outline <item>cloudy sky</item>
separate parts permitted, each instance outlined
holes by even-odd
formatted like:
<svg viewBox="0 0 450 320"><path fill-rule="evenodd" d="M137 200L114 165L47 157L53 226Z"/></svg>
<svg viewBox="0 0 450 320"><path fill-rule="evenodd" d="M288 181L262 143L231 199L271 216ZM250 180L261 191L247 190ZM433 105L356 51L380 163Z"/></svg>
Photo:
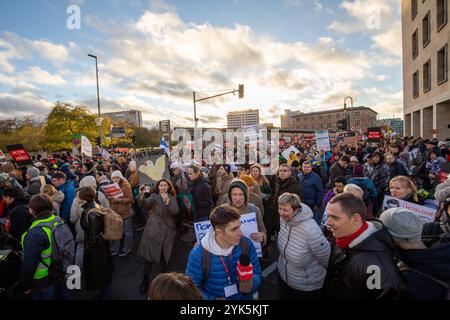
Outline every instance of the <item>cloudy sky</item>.
<svg viewBox="0 0 450 320"><path fill-rule="evenodd" d="M231 95L197 103L197 115L203 126L226 126L226 112L250 108L259 108L262 122L280 123L280 115L286 109L308 112L342 107L344 96L353 96L355 105L372 106L382 117L402 116L402 81L400 4L397 0L129 0L17 0L13 1L0 1L0 119L31 114L44 118L56 101L84 104L93 112L97 111L94 60L86 56L90 53L99 56L99 74L102 111L142 110L145 126L151 126L160 120L171 119L173 125L193 125L192 91L211 91L199 94L199 98L213 94L217 90L237 88L239 83L245 84L245 99ZM66 10L72 5L80 7L80 29L69 29L66 22L76 22Z"/></svg>

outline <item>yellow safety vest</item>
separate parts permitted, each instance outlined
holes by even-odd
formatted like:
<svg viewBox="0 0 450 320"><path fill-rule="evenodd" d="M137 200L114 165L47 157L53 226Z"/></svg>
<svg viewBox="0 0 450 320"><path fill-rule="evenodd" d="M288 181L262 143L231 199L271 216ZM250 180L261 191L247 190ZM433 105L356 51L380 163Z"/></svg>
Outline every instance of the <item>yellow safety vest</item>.
<svg viewBox="0 0 450 320"><path fill-rule="evenodd" d="M49 247L41 252L41 259L36 270L34 274L33 279L38 280L43 278L49 275L49 271L48 267L52 261L52 230L47 227L42 227L47 236L49 240ZM53 222L56 218L56 216L52 214L51 216L45 219L38 220L34 221L30 227L27 232L22 235L22 247L25 252L24 240L28 232L32 229L36 227L43 223L49 223Z"/></svg>

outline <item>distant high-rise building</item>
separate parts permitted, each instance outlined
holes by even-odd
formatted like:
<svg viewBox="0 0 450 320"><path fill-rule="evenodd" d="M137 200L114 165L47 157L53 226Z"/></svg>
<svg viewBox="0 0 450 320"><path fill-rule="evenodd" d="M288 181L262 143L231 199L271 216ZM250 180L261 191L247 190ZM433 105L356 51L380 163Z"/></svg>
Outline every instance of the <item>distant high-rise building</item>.
<svg viewBox="0 0 450 320"><path fill-rule="evenodd" d="M377 126L386 125L387 125L392 128L392 130L400 134L403 134L404 128L404 121L400 118L389 118L387 119L381 119L377 120Z"/></svg>
<svg viewBox="0 0 450 320"><path fill-rule="evenodd" d="M123 111L107 113L103 113L102 115L109 118L113 121L124 121L139 127L142 127L143 124L142 119L142 112L137 110L131 110L127 111Z"/></svg>
<svg viewBox="0 0 450 320"><path fill-rule="evenodd" d="M402 26L403 60L403 91L404 135L409 136L429 138L438 138L442 139L450 137L450 87L448 79L448 46L450 38L450 27L448 21L449 0L422 1L418 0L401 0Z"/></svg>
<svg viewBox="0 0 450 320"><path fill-rule="evenodd" d="M241 128L242 126L255 125L259 125L259 110L257 109L255 110L246 110L242 111L228 112L227 117L227 127L230 128Z"/></svg>

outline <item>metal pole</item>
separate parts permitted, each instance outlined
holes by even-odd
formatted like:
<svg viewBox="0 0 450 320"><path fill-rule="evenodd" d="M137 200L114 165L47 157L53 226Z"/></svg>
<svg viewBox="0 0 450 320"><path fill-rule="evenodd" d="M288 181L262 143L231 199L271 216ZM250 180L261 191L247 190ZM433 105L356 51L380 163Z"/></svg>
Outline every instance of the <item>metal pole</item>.
<svg viewBox="0 0 450 320"><path fill-rule="evenodd" d="M197 124L196 109L196 93L194 90L193 94L193 98L194 112L194 126L195 130L197 128Z"/></svg>
<svg viewBox="0 0 450 320"><path fill-rule="evenodd" d="M101 117L100 105L99 88L98 71L97 57L95 58L96 68L96 73L97 87L97 91L98 109L98 114L99 122ZM102 126L100 122L99 123L99 140L100 148L102 148Z"/></svg>

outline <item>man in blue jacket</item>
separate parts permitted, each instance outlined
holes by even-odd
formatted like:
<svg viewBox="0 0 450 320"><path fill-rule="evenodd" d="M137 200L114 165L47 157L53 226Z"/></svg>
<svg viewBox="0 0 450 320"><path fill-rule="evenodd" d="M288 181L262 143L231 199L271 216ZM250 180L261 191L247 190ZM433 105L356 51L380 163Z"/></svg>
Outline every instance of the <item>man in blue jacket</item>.
<svg viewBox="0 0 450 320"><path fill-rule="evenodd" d="M308 205L312 209L314 213L314 219L319 225L321 220L319 210L322 204L323 196L324 192L323 187L323 183L321 177L312 171L312 165L309 161L305 161L302 166L302 172L299 176L300 183L302 187L304 194L304 203Z"/></svg>
<svg viewBox="0 0 450 320"><path fill-rule="evenodd" d="M191 277L195 284L199 289L205 299L210 300L220 299L239 300L251 300L253 296L260 286L260 281L261 271L258 260L256 250L250 239L242 235L240 228L240 216L236 209L229 206L221 206L214 209L210 216L211 225L206 234L202 239L200 244L193 248L190 253L186 269L186 274ZM253 277L251 286L246 283L240 283L238 279L237 265L240 259L241 255L247 254L250 261L253 267ZM248 291L244 288L251 288Z"/></svg>
<svg viewBox="0 0 450 320"><path fill-rule="evenodd" d="M60 217L64 219L66 223L70 226L71 230L74 230L74 226L70 221L70 211L73 201L76 196L76 189L73 181L66 181L66 175L62 172L56 172L52 177L52 182L55 187L60 191L64 193L64 199L61 205L60 212Z"/></svg>

